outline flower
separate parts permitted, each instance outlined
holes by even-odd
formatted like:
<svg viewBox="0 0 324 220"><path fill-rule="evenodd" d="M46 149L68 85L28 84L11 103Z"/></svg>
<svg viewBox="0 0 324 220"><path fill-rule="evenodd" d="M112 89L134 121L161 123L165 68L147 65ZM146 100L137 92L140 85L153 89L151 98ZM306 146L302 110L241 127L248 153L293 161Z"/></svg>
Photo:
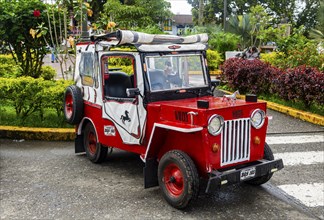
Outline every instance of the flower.
<svg viewBox="0 0 324 220"><path fill-rule="evenodd" d="M33 13L33 16L38 18L39 17L41 16L40 10L35 9Z"/></svg>
<svg viewBox="0 0 324 220"><path fill-rule="evenodd" d="M90 17L92 17L93 13L94 12L90 9L87 9L87 15Z"/></svg>
<svg viewBox="0 0 324 220"><path fill-rule="evenodd" d="M116 24L115 22L108 22L107 28L113 28L117 25Z"/></svg>
<svg viewBox="0 0 324 220"><path fill-rule="evenodd" d="M35 38L36 32L35 30L31 28L29 32L32 36L34 38Z"/></svg>
<svg viewBox="0 0 324 220"><path fill-rule="evenodd" d="M42 36L42 33L37 30L36 30L32 28L31 27L29 32L32 37L35 38L35 37L38 38Z"/></svg>

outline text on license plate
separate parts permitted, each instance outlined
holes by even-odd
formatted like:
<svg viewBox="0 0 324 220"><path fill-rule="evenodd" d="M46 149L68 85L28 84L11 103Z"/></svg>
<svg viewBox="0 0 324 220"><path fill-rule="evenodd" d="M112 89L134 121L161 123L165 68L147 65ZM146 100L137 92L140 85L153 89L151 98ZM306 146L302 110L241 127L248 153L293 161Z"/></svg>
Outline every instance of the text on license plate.
<svg viewBox="0 0 324 220"><path fill-rule="evenodd" d="M255 176L256 172L256 168L254 167L250 167L252 168L249 168L241 170L240 176L240 180L244 180L249 179Z"/></svg>

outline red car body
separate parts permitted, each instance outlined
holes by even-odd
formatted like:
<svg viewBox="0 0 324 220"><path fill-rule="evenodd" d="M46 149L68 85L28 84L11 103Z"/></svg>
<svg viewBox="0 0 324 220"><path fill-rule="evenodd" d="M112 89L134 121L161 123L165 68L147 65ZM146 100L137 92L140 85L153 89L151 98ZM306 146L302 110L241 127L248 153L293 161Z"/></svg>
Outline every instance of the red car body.
<svg viewBox="0 0 324 220"><path fill-rule="evenodd" d="M76 85L71 86L66 90L64 112L68 122L76 125L76 138L75 145L76 153L85 152L92 162L99 163L105 159L108 149L117 148L138 154L145 164L144 173L144 188L160 185L164 198L175 208L184 208L198 196L199 176L208 180L206 192L222 185L243 182L259 185L269 180L274 172L283 168L282 159L274 160L271 150L265 142L268 120L265 102L258 102L255 96L247 95L245 100L236 100L235 94L221 97L213 97L212 87L216 85L210 78L206 61L207 35L197 35L185 37L162 35L151 35L127 31L120 31L95 38L91 41L78 44L75 79ZM135 45L136 51L111 49L123 45ZM169 76L162 68L165 62L172 70ZM129 74L123 73L122 68L130 70Z"/></svg>

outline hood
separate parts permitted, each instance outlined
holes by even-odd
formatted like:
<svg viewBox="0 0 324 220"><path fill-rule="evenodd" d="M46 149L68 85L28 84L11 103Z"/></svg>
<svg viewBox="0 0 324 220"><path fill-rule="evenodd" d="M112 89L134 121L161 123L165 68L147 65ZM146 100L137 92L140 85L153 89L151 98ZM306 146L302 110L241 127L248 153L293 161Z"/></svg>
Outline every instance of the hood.
<svg viewBox="0 0 324 220"><path fill-rule="evenodd" d="M212 115L216 114L221 115L225 120L233 120L241 118L250 118L252 112L256 109L261 109L266 111L266 102L247 102L244 100L237 100L233 103L228 102L221 97L213 97L205 96L207 97L194 98L177 100L156 102L154 104L156 107L159 106L160 112L160 120L165 121L173 121L179 123L185 123L202 126L207 126L208 120Z"/></svg>

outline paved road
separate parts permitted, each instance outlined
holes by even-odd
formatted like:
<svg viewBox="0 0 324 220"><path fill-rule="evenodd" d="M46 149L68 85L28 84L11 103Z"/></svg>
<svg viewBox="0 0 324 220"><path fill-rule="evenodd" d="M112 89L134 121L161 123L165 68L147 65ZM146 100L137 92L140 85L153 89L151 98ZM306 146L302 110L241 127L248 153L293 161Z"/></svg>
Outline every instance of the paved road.
<svg viewBox="0 0 324 220"><path fill-rule="evenodd" d="M279 191L275 195L282 199L307 212L312 214L315 219L324 219L324 133L324 129L322 126L318 126L303 122L277 112L271 111L267 114L273 115L273 120L270 120L267 138L267 142L272 148L275 158L282 158L286 167L280 172L276 173L276 177L271 180L272 186Z"/></svg>
<svg viewBox="0 0 324 220"><path fill-rule="evenodd" d="M269 183L259 187L253 187L245 184L226 187L219 191L209 194L200 193L198 200L189 208L184 211L177 210L169 206L163 199L158 187L145 190L143 186L142 168L143 164L137 155L115 150L101 166L92 163L84 156L75 156L72 142L15 141L6 139L0 140L0 219L7 219L162 219L286 219L324 219L324 191L323 187L324 153L323 127L316 126L296 120L270 110L268 114L273 115L274 119L270 122L268 140L272 147L276 157L283 157L286 167L280 172L276 173Z"/></svg>

